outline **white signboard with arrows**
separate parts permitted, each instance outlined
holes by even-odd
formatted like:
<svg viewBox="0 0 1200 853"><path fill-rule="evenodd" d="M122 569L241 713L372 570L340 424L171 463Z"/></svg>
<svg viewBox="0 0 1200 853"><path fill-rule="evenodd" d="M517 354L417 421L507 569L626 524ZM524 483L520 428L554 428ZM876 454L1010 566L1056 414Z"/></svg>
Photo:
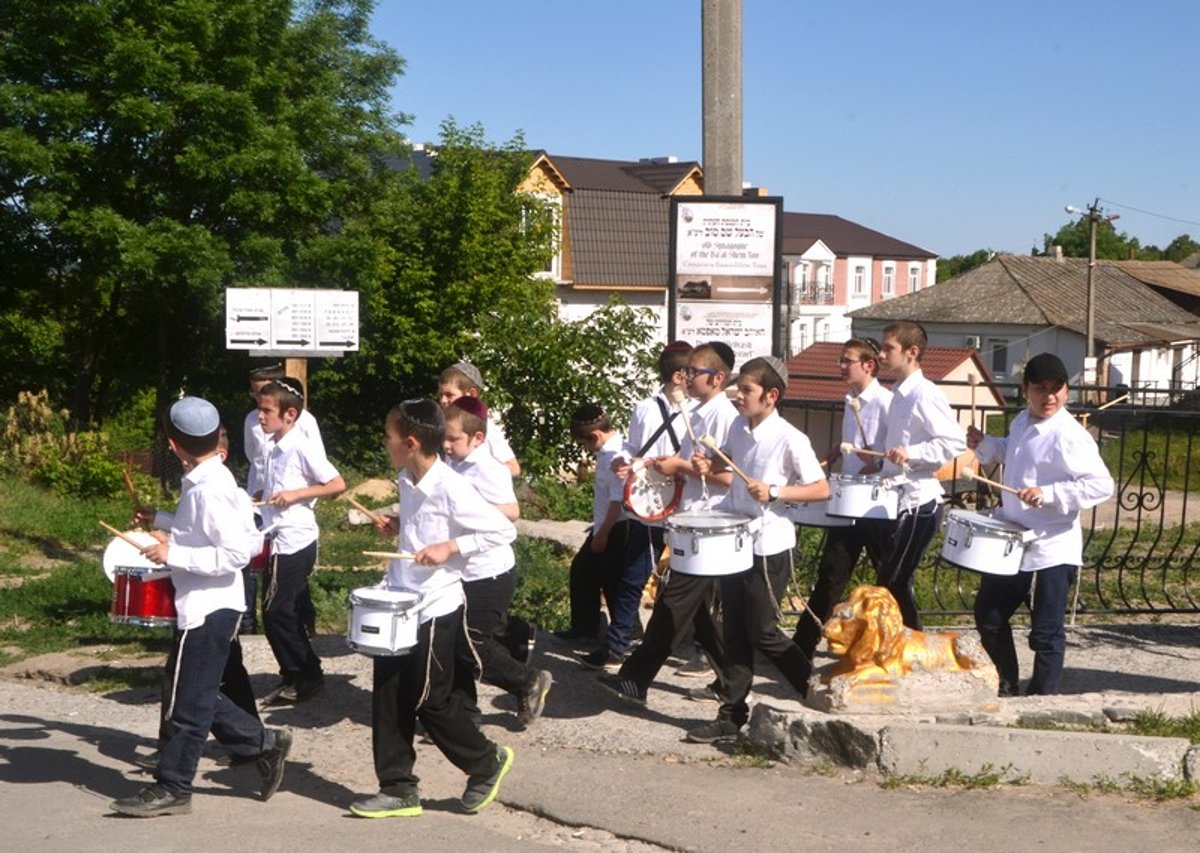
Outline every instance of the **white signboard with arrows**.
<svg viewBox="0 0 1200 853"><path fill-rule="evenodd" d="M359 350L358 292L354 291L269 288L228 288L226 292L226 348L248 350L267 353L319 356Z"/></svg>

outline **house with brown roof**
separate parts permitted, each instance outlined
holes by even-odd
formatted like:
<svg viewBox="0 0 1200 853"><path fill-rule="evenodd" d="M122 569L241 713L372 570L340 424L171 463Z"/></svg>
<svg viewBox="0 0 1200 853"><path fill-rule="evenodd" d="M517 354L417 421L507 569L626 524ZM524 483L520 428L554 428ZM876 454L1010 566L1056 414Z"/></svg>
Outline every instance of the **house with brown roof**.
<svg viewBox="0 0 1200 853"><path fill-rule="evenodd" d="M902 318L923 323L933 346L971 347L980 351L983 360L998 381L1018 382L1023 365L1034 354L1050 351L1060 355L1077 385L1083 373L1086 342L1087 259L1003 255L931 288L851 312L854 334L879 336L886 323ZM1200 377L1200 318L1176 304L1141 279L1149 275L1145 268L1126 268L1127 262L1099 262L1093 272L1096 340L1100 385L1187 390L1195 388ZM1148 395L1134 393L1134 402L1149 402Z"/></svg>
<svg viewBox="0 0 1200 853"><path fill-rule="evenodd" d="M698 162L665 158L625 161L563 156L539 150L520 190L541 197L559 210L560 250L545 274L557 282L561 317L579 320L617 294L629 304L653 309L666 336L670 199L674 196L694 196L703 194L703 172ZM790 353L818 340L841 341L850 335L846 311L929 286L936 278L936 254L836 216L825 214L785 213L783 224L783 274L787 287L787 332Z"/></svg>

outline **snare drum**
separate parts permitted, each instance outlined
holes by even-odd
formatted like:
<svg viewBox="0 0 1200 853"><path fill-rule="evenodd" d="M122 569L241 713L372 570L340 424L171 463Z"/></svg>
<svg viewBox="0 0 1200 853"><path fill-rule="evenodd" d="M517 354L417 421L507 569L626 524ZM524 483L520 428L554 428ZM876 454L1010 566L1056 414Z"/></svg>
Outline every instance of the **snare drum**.
<svg viewBox="0 0 1200 853"><path fill-rule="evenodd" d="M128 624L144 627L170 627L176 623L175 593L170 570L161 567L131 566L116 566L114 574L114 585L110 613L110 620L117 623Z"/></svg>
<svg viewBox="0 0 1200 853"><path fill-rule="evenodd" d="M855 518L840 517L827 514L827 500L808 502L783 502L781 513L799 525L824 528L854 526Z"/></svg>
<svg viewBox="0 0 1200 853"><path fill-rule="evenodd" d="M827 502L827 514L842 517L864 519L896 519L898 514L899 492L887 479L879 475L854 475L838 473L830 476L830 496Z"/></svg>
<svg viewBox="0 0 1200 853"><path fill-rule="evenodd" d="M665 523L670 554L670 567L672 571L692 575L715 576L734 574L752 568L753 562L751 519L746 516L720 511L675 513Z"/></svg>
<svg viewBox="0 0 1200 853"><path fill-rule="evenodd" d="M408 590L375 586L355 589L349 594L347 642L352 649L362 654L374 656L396 656L409 653L417 644L419 624L420 595Z"/></svg>
<svg viewBox="0 0 1200 853"><path fill-rule="evenodd" d="M961 568L988 574L1012 576L1018 574L1027 542L1031 541L1034 534L1021 526L972 511L953 509L948 512L941 557L948 562Z"/></svg>
<svg viewBox="0 0 1200 853"><path fill-rule="evenodd" d="M263 536L262 547L259 553L252 557L250 561L246 567L246 571L253 572L262 572L268 570L271 565L271 538L268 536Z"/></svg>

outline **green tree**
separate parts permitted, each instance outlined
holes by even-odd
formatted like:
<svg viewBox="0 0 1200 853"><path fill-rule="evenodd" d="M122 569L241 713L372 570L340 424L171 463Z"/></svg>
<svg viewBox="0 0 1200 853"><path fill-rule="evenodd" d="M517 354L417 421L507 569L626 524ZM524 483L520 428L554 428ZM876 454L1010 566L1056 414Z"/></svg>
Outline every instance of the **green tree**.
<svg viewBox="0 0 1200 853"><path fill-rule="evenodd" d="M0 395L11 397L20 386L48 385L82 421L100 420L152 382L161 402L182 387L201 392L224 383L245 364L223 351L223 289L236 284L353 286L358 273L378 267L377 245L357 243L338 226L363 214L396 180L378 158L402 147L387 96L403 62L368 34L372 0L313 0L299 9L289 0L59 0L6 0L0 7L0 326ZM328 279L331 268L346 278Z"/></svg>
<svg viewBox="0 0 1200 853"><path fill-rule="evenodd" d="M1189 234L1180 234L1163 251L1164 259L1176 262L1180 262L1200 251L1200 245Z"/></svg>
<svg viewBox="0 0 1200 853"><path fill-rule="evenodd" d="M987 263L998 253L990 249L980 249L966 255L957 255L937 260L937 276L936 281L939 283Z"/></svg>
<svg viewBox="0 0 1200 853"><path fill-rule="evenodd" d="M1063 225L1055 235L1044 234L1041 254L1046 255L1052 254L1055 246L1061 246L1065 257L1089 258L1090 222L1086 215L1074 221ZM1096 259L1125 260L1140 253L1140 244L1137 238L1132 238L1124 232L1118 233L1110 220L1102 218L1097 222Z"/></svg>

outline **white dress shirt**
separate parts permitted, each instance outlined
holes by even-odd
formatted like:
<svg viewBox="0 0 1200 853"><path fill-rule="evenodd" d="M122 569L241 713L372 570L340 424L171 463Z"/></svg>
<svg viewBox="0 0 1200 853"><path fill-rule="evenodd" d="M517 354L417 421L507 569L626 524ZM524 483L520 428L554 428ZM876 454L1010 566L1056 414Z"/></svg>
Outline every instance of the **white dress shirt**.
<svg viewBox="0 0 1200 853"><path fill-rule="evenodd" d="M263 485L264 500L281 491L294 490L327 483L339 476L339 472L327 458L320 440L314 441L294 425L281 439L269 441L266 448L266 466ZM272 528L272 552L284 555L296 553L317 540L319 533L314 510L317 499L313 498L281 508L265 504L260 508L265 529Z"/></svg>
<svg viewBox="0 0 1200 853"><path fill-rule="evenodd" d="M249 411L244 421L243 434L243 443L245 455L249 464L247 476L246 491L252 496L263 490L264 477L266 466L266 452L269 439L263 430L258 418L258 409ZM307 409L302 409L293 430L299 430L312 441L320 445L323 452L323 443L318 424L315 418Z"/></svg>
<svg viewBox="0 0 1200 853"><path fill-rule="evenodd" d="M1013 420L1008 438L985 437L976 449L977 458L985 464L1004 460L1003 483L1014 488L1038 486L1042 494L1042 505L1034 506L1006 493L995 516L1034 531L1037 538L1026 546L1021 565L1021 571L1032 571L1058 565L1082 565L1082 536L1079 513L1110 498L1114 491L1114 483L1092 437L1064 407L1049 418L1034 420L1026 409Z"/></svg>
<svg viewBox="0 0 1200 853"><path fill-rule="evenodd" d="M872 378L871 382L856 396L851 393L846 394L842 426L842 442L879 451L886 451L885 441L886 419L894 394L881 385L877 379ZM842 454L841 471L846 474L858 475L866 465L856 454ZM851 401L857 399L860 409L857 420L851 405ZM858 420L862 421L862 429L859 428ZM863 443L863 432L866 437L866 444Z"/></svg>
<svg viewBox="0 0 1200 853"><path fill-rule="evenodd" d="M806 485L826 478L806 435L782 418L774 409L757 427L751 429L745 416L739 415L732 424L724 452L751 478L772 485L783 486L797 484ZM782 502L761 503L751 496L744 481L735 475L728 495L718 508L762 519L762 527L754 538L754 554L769 556L792 549L796 543L795 523L782 512Z"/></svg>
<svg viewBox="0 0 1200 853"><path fill-rule="evenodd" d="M738 416L737 409L725 393L720 392L708 401L692 409L689 415L697 442L705 435L711 436L717 447L723 447L727 444L730 428ZM684 511L701 511L715 506L723 500L728 492L728 487L709 478L702 484L699 477L687 476L679 508ZM697 451L689 435L684 437L679 455L685 460L690 461ZM703 498L706 489L708 498Z"/></svg>
<svg viewBox="0 0 1200 853"><path fill-rule="evenodd" d="M677 453L676 447L681 446L686 434L686 427L683 419L695 406L696 401L690 398L685 399L682 413L678 413L674 403L667 396L661 387L654 395L641 401L634 407L621 456L627 461L639 456L650 457L671 456ZM660 403L666 406L668 425L649 446L642 450L650 438L658 431L664 420Z"/></svg>
<svg viewBox="0 0 1200 853"><path fill-rule="evenodd" d="M245 594L241 571L261 548L262 537L255 527L252 506L248 495L238 487L232 474L219 457L215 455L197 465L183 476L179 503L175 513L156 513L155 525L169 530L167 561L174 586L178 628L187 630L202 625L209 614L224 609L245 611Z"/></svg>
<svg viewBox="0 0 1200 853"><path fill-rule="evenodd" d="M475 448L460 462L448 461L450 467L465 478L490 505L517 503L510 469L493 457L486 445L482 444ZM512 569L515 565L515 555L510 544L500 546L479 551L468 558L463 574L463 581L479 580L494 577Z"/></svg>
<svg viewBox="0 0 1200 853"><path fill-rule="evenodd" d="M464 603L461 581L468 559L479 552L509 545L516 539L516 528L464 478L439 459L415 484L406 470L398 476L400 515L399 550L415 553L428 546L451 541L456 542L459 552L439 566L421 565L411 560L393 559L387 573L387 585L417 592L422 596L421 623L453 612Z"/></svg>
<svg viewBox="0 0 1200 853"><path fill-rule="evenodd" d="M501 463L506 463L516 458L501 422L492 416L490 409L485 438L485 445L494 459ZM510 480L512 475L510 470L509 474Z"/></svg>
<svg viewBox="0 0 1200 853"><path fill-rule="evenodd" d="M622 451L623 438L620 432L614 432L605 442L597 453L595 478L593 486L593 531L599 528L607 514L609 506L612 502L623 503L624 497L624 483L611 469L612 463Z"/></svg>
<svg viewBox="0 0 1200 853"><path fill-rule="evenodd" d="M932 500L941 501L944 497L942 486L935 476L939 468L966 450L964 430L955 418L943 393L917 369L896 386L887 416L884 440L886 448L905 447L908 455L908 470L904 469L885 459L882 471L884 476L898 478L900 485L899 510L914 510Z"/></svg>

